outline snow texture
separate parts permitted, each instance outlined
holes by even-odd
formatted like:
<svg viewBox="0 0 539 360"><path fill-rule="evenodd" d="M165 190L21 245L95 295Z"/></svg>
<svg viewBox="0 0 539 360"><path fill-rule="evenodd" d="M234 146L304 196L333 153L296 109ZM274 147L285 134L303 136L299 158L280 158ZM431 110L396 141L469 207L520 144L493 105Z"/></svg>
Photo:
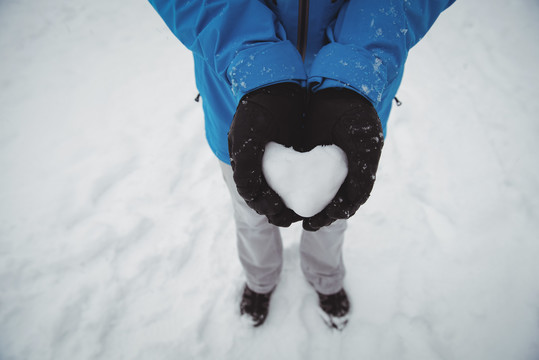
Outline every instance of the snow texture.
<svg viewBox="0 0 539 360"><path fill-rule="evenodd" d="M329 330L317 313L317 296L301 275L298 251L300 225L283 230L285 263L281 280L273 296L267 323L254 330L240 321L238 305L244 279L236 252L231 203L216 160L204 140L202 107L192 100L196 95L191 54L180 45L146 1L8 0L0 4L0 360L143 359L219 359L534 360L539 359L539 208L538 117L539 3L531 0L457 1L410 54L399 98L404 104L393 110L376 183L370 199L350 221L343 250L348 273L345 282L352 308L349 324L343 332Z"/></svg>
<svg viewBox="0 0 539 360"><path fill-rule="evenodd" d="M310 151L301 153L274 142L270 142L266 146L262 163L263 173L268 184L283 200L287 207L293 210L299 215L305 217L310 217L318 213L326 207L336 194L343 182L348 172L347 159L346 155L337 145L317 146Z"/></svg>

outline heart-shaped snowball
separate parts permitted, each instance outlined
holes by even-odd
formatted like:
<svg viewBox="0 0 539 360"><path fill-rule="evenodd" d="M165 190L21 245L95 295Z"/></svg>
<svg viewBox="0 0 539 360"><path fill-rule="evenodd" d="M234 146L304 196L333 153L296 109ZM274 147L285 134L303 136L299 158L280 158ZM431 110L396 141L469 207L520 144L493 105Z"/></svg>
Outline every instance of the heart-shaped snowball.
<svg viewBox="0 0 539 360"><path fill-rule="evenodd" d="M293 210L302 217L311 217L325 208L333 198L342 184L348 172L346 155L337 145L318 146L308 152L301 153L271 141L266 146L262 162L263 173L269 186L280 195L286 206Z"/></svg>

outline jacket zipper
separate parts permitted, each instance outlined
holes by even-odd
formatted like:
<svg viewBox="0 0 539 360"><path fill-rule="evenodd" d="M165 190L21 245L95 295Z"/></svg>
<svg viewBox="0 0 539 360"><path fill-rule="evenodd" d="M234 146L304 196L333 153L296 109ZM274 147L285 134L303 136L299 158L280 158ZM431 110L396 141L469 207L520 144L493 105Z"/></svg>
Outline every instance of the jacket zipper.
<svg viewBox="0 0 539 360"><path fill-rule="evenodd" d="M306 49L307 45L308 20L309 12L309 0L299 0L298 23L297 48L302 57L303 61L305 60Z"/></svg>

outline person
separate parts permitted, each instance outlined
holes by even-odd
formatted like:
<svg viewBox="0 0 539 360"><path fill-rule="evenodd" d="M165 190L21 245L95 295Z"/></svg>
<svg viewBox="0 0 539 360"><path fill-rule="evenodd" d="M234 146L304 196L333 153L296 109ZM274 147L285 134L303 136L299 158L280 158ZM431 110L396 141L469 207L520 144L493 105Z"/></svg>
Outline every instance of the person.
<svg viewBox="0 0 539 360"><path fill-rule="evenodd" d="M267 317L271 295L277 284L282 266L282 244L279 229L301 220L304 229L300 243L301 266L307 280L318 294L322 313L329 326L340 329L346 325L350 304L343 282L345 271L341 250L347 221L368 198L374 183L393 99L401 82L408 52L428 31L441 12L451 5L455 0L323 0L310 2L306 0L208 0L204 1L148 0L178 39L193 53L197 88L202 96L207 142L220 161L224 178L232 197L236 227L239 258L247 277L240 305L240 313L251 319L255 327L261 325ZM320 144L336 144L346 153L349 173L333 199L320 213L305 219L293 212L268 185L262 173L262 159L266 144L273 141L300 151L307 151Z"/></svg>

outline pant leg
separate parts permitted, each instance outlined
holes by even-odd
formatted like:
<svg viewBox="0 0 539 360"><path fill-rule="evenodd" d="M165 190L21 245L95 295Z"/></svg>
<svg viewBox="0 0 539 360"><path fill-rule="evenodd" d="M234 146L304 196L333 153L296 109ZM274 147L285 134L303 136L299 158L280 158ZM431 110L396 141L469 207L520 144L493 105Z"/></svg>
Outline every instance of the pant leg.
<svg viewBox="0 0 539 360"><path fill-rule="evenodd" d="M249 288L258 293L265 293L269 292L276 286L282 269L283 255L282 239L278 227L269 223L266 217L257 213L249 207L237 192L233 177L232 167L220 161L221 167L224 179L231 195L233 205L236 228L237 246L239 258L245 272L247 284Z"/></svg>
<svg viewBox="0 0 539 360"><path fill-rule="evenodd" d="M345 269L342 254L342 248L344 237L344 233L347 226L346 220L339 220L328 226L322 228L315 232L309 232L304 230L301 237L300 247L301 263L302 270L308 282L320 293L328 295L338 292L343 286L343 281L345 274Z"/></svg>

